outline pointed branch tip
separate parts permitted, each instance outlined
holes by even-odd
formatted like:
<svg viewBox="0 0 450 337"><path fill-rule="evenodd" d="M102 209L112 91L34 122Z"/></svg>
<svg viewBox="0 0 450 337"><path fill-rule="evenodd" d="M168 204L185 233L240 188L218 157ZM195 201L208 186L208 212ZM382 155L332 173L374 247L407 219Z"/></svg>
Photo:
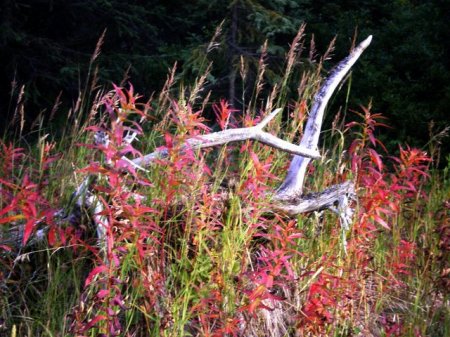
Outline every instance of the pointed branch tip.
<svg viewBox="0 0 450 337"><path fill-rule="evenodd" d="M372 41L373 36L371 35L369 35L365 40L360 43L360 46L364 49L368 47Z"/></svg>
<svg viewBox="0 0 450 337"><path fill-rule="evenodd" d="M282 108L278 108L273 111L267 116L258 124L255 126L260 129L261 129L265 127L275 116L283 110Z"/></svg>

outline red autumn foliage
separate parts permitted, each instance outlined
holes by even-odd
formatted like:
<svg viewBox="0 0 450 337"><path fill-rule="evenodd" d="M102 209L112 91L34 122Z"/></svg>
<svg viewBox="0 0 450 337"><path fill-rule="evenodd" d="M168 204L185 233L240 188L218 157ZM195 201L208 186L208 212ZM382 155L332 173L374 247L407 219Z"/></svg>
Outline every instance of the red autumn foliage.
<svg viewBox="0 0 450 337"><path fill-rule="evenodd" d="M108 142L99 144L81 144L99 154L79 173L96 176L93 191L103 209L93 215L103 222L104 236L99 247L84 243L76 229L69 227L64 231L53 224L54 209L43 195L43 188L47 185L45 173L57 159L50 144L44 146L40 173L29 171L18 178L14 172L15 163L25 160L25 150L1 143L0 225L22 224L24 229L23 242L27 243L42 221L49 225L48 240L51 245L67 242L83 246L93 254L94 264L84 282L84 290L79 306L73 309L72 332L83 337L95 333L111 336L121 336L124 330L123 317L129 308L127 293L129 287L143 289L134 303L144 313L140 323L150 325L148 317L159 321L161 332L170 324L170 314L162 304L175 296L167 292L169 259L185 259L194 264L200 248L211 256L211 265L218 264L214 252L220 241L215 235L226 227L224 193L210 187L213 173L203 152L197 153L183 145L186 139L210 131L200 111L174 101L169 108L170 124L163 136L168 157L157 161L162 173L153 181L124 158L142 156L125 138L130 134L142 135L143 130L134 118L145 116L146 107L141 108L131 85L128 89L116 87L103 98L102 106L110 118L106 124L86 128L91 133L103 132L108 136ZM330 328L348 320L353 314L353 299L363 297L365 281L370 278L385 282L387 291L396 291L403 286L416 260L417 244L401 236L391 243L391 252L386 254L388 275L375 275L372 268L374 241L382 234L396 230L396 219L410 200L427 197L422 189L431 160L422 150L399 146L399 157L386 156L383 144L376 138L375 128L383 125L381 116L363 107L362 121L347 124L347 132L352 132L353 138L348 150L350 168L341 175L353 177L357 184L359 203L355 222L349 234L345 264L336 257L323 256L320 261L310 262L308 254L298 249L304 241L311 240L296 219L288 219L277 214L266 214L267 207L264 200L277 177L272 171L276 156L267 148L257 148L248 141L241 145L239 155L244 156L247 163L243 169L228 156L223 160L229 171L242 176L232 193L245 202L245 210L239 209L240 222L248 224L249 242L246 247L251 252L250 263L243 256L241 269L237 270L232 282L224 269L207 266L208 275L192 286L198 295L186 310L191 331L202 336L240 336L250 321L258 318L262 311L271 313L278 304L285 305L287 300L282 293L296 290L300 282L306 284L300 295L302 303L292 310L297 332L301 335L325 335ZM213 107L221 130L235 125L230 106L223 100ZM393 322L380 320L387 336L400 336L405 329L400 320ZM185 240L189 248L186 254L168 252L167 247L178 245L180 240ZM134 271L124 271L124 260L132 255ZM242 123L246 126L256 125L257 119L245 114ZM149 201L142 191L158 190L158 197ZM185 213L177 213L184 202L190 209L182 210L194 219L188 226ZM293 261L302 259L309 270L299 271ZM228 306L227 287L233 287L234 303ZM302 102L298 112L304 114L306 107ZM319 170L311 165L310 174L316 174ZM173 238L174 232L183 234L183 238ZM336 248L337 238L328 243ZM9 246L1 244L0 249L11 250ZM337 228L330 232L337 237ZM199 232L207 233L199 239Z"/></svg>

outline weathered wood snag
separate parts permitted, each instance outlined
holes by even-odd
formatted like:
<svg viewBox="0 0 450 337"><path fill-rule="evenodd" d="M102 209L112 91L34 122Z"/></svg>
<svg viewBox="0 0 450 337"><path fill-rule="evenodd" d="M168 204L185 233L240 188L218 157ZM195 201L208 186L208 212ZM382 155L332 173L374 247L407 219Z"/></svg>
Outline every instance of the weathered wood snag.
<svg viewBox="0 0 450 337"><path fill-rule="evenodd" d="M187 140L180 149L199 149L221 145L233 142L248 140L254 140L294 155L287 173L286 177L281 185L272 195L272 211L280 211L292 216L302 213L320 210L329 209L339 214L343 229L347 228L353 212L348 202L355 197L354 183L347 181L330 187L321 192L303 194L303 186L307 167L311 160L319 158L318 143L322 125L325 109L336 88L371 42L373 36L369 36L350 52L351 53L334 68L319 90L314 96L313 105L299 145L292 144L262 130L282 109L276 109L255 126L246 128L228 129L218 132L200 135ZM106 216L99 215L103 209L103 205L90 190L90 176L74 191L72 199L75 211L68 214L61 212L60 217L63 221L78 222L81 215L80 209L89 209L96 226L98 240L103 241L108 223ZM168 157L168 149L160 148L153 152L132 160L124 158L137 168L144 170L158 159ZM130 134L123 139L130 144L135 138L136 134ZM45 230L39 230L35 237L43 237ZM21 242L20 237L16 242Z"/></svg>
<svg viewBox="0 0 450 337"><path fill-rule="evenodd" d="M334 211L340 215L344 228L349 223L352 212L347 202L355 196L354 184L350 181L327 188L324 192L303 195L303 185L308 164L313 159L319 158L318 145L325 109L334 91L364 51L371 44L372 36L370 36L363 41L343 60L334 68L314 97L314 102L299 145L295 145L282 140L262 130L281 109L275 110L254 127L231 129L209 134L203 135L187 140L184 147L203 148L226 144L232 142L252 139L294 155L285 179L273 196L273 202L274 210L280 210L290 215L294 215L317 210L329 209ZM167 151L163 149L133 160L133 163L140 167L149 166L155 159L167 156Z"/></svg>
<svg viewBox="0 0 450 337"><path fill-rule="evenodd" d="M314 102L299 146L312 150L317 149L320 134L322 126L323 118L326 106L333 93L339 84L360 56L364 50L368 47L372 40L372 36L370 36L362 42L351 52L349 56L340 62L331 73L315 96ZM306 170L311 158L300 155L296 155L291 162L287 175L283 183L278 190L276 194L276 199L281 200L291 199L302 195L303 190L303 186Z"/></svg>

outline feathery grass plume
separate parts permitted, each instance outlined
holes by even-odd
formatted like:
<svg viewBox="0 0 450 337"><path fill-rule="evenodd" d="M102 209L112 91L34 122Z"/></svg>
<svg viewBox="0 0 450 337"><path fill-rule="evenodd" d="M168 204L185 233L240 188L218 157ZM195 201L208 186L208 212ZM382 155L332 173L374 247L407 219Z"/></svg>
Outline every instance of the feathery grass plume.
<svg viewBox="0 0 450 337"><path fill-rule="evenodd" d="M299 29L292 43L289 51L286 58L287 62L287 63L284 74L284 78L288 78L290 74L295 61L297 57L301 54L303 47L303 42L302 40L304 36L304 32L306 27L306 24L302 24Z"/></svg>
<svg viewBox="0 0 450 337"><path fill-rule="evenodd" d="M275 100L277 97L279 93L279 89L280 87L278 83L276 83L273 87L269 96L266 102L265 109L266 111L270 111L274 110Z"/></svg>
<svg viewBox="0 0 450 337"><path fill-rule="evenodd" d="M104 91L105 90L98 90L95 94L91 107L90 111L85 123L86 127L95 123L95 118L100 115L100 109L102 105L102 98L106 95ZM104 122L100 118L100 123Z"/></svg>
<svg viewBox="0 0 450 337"><path fill-rule="evenodd" d="M101 48L104 42L106 32L106 28L102 33L98 40L95 48L90 60L84 84L84 88L82 88L82 82L79 83L79 93L75 104L73 108L69 110L68 119L69 124L73 124L71 131L71 135L80 135L81 131L86 126L86 117L90 115L85 113L90 109L93 102L95 91L99 89L97 83L97 77L98 67L93 67L101 52Z"/></svg>
<svg viewBox="0 0 450 337"><path fill-rule="evenodd" d="M212 62L210 62L201 76L197 79L196 78L194 86L191 90L189 95L188 102L191 104L195 104L196 102L200 97L200 92L202 91L205 84L212 68Z"/></svg>
<svg viewBox="0 0 450 337"><path fill-rule="evenodd" d="M51 122L54 118L62 102L61 101L62 91L60 91L51 110L49 118L49 122Z"/></svg>
<svg viewBox="0 0 450 337"><path fill-rule="evenodd" d="M210 100L212 92L213 91L208 91L208 92L205 96L200 107L200 111L203 113L208 105L209 103L210 105Z"/></svg>
<svg viewBox="0 0 450 337"><path fill-rule="evenodd" d="M309 60L313 63L316 58L317 54L316 55L317 51L315 45L315 43L314 34L311 34L310 44L309 51Z"/></svg>
<svg viewBox="0 0 450 337"><path fill-rule="evenodd" d="M258 99L260 93L263 88L264 84L264 79L263 79L266 67L265 58L266 60L267 55L268 41L266 40L263 45L262 50L261 48L261 53L258 64L258 67L255 86L255 92L253 100L255 104Z"/></svg>
<svg viewBox="0 0 450 337"><path fill-rule="evenodd" d="M246 82L248 74L248 63L242 54L240 57L240 71L239 71L242 83L242 92L241 99L243 108L247 105L247 93ZM252 99L250 98L248 105L251 105Z"/></svg>
<svg viewBox="0 0 450 337"><path fill-rule="evenodd" d="M322 63L332 58L332 54L335 48L336 39L336 35L330 42L327 48L327 49L321 58L321 61ZM351 50L353 50L355 46L353 45L357 42L353 40L353 44Z"/></svg>
<svg viewBox="0 0 450 337"><path fill-rule="evenodd" d="M299 58L303 50L303 44L304 32L307 24L302 24L299 28L295 37L291 45L286 57L286 64L281 83L280 87L280 91L277 102L277 105L282 105L285 101L287 93L287 87L288 81L292 73L292 70L296 60Z"/></svg>
<svg viewBox="0 0 450 337"><path fill-rule="evenodd" d="M222 33L222 31L225 20L223 20L217 27L206 49L206 53L208 54L209 53L220 46L220 43L217 42L218 39Z"/></svg>
<svg viewBox="0 0 450 337"><path fill-rule="evenodd" d="M170 69L165 82L158 97L157 106L154 112L155 117L161 116L161 120L158 124L157 128L165 131L167 123L169 119L168 114L166 113L169 108L172 99L170 93L170 91L176 82L176 77L177 63L176 61L171 69Z"/></svg>
<svg viewBox="0 0 450 337"><path fill-rule="evenodd" d="M98 40L93 53L90 60L90 64L93 64L96 59L98 58L101 53L101 49L103 45L107 29L105 28L102 33Z"/></svg>
<svg viewBox="0 0 450 337"><path fill-rule="evenodd" d="M10 123L15 124L18 120L19 122L19 139L22 134L24 128L25 122L25 106L24 108L25 100L25 85L22 85L20 88L13 116Z"/></svg>
<svg viewBox="0 0 450 337"><path fill-rule="evenodd" d="M122 78L119 84L120 87L125 87L129 84L130 76L130 72L132 67L131 62L127 67L122 76ZM97 66L96 68L98 68Z"/></svg>
<svg viewBox="0 0 450 337"><path fill-rule="evenodd" d="M248 71L248 67L245 61L245 59L243 55L241 55L240 58L240 76L243 83L245 84L246 82Z"/></svg>
<svg viewBox="0 0 450 337"><path fill-rule="evenodd" d="M100 66L96 65L93 72L90 87L90 92L93 92L99 89L98 80L99 67ZM129 67L126 71L126 75L129 69Z"/></svg>
<svg viewBox="0 0 450 337"><path fill-rule="evenodd" d="M450 130L450 126L446 126L440 131L435 130L435 122L431 121L428 125L428 131L430 140L425 144L423 148L429 148L430 153L430 157L433 158L433 165L437 168L439 167L441 160L441 147L443 140L449 137Z"/></svg>

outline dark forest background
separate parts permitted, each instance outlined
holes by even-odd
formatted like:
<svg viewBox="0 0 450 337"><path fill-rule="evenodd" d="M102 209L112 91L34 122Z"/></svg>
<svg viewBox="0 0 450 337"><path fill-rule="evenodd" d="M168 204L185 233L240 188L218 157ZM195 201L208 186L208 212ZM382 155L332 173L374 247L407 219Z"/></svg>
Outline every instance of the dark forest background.
<svg viewBox="0 0 450 337"><path fill-rule="evenodd" d="M95 62L98 72L98 84L107 87L124 79L133 83L137 91L147 97L161 89L171 67L178 60L177 81L188 83L204 71L209 61L215 62L206 88L213 91L214 99L225 98L240 108L243 88L239 81L241 57L250 71L247 75L248 87L252 85L252 69L256 71L262 44L268 39L266 89L281 80L286 52L300 25L305 22L307 35L302 68L313 67L317 64L314 59L325 52L330 41L337 36L333 58L325 62L324 73L349 53L355 35L358 42L372 33L374 41L356 66L352 76L334 100L332 111L347 107L358 109L359 104L366 105L372 100L373 111L384 113L393 129L385 130L384 141L391 150L400 142L424 148L430 139L429 123L433 122L433 134L442 131L450 122L450 0L421 1L393 0L388 1L366 0L323 1L319 0L237 0L233 1L201 0L196 1L152 0L145 1L93 0L23 1L2 0L0 19L0 110L3 129L14 129L13 118L19 97L24 107L26 122L25 127L29 129L38 116L44 116L47 123L57 129L59 124L64 123L67 112L75 103L80 91L85 86L89 65L99 37L106 31L101 53ZM219 45L206 55L206 48L216 29L223 20L223 27ZM311 36L314 35L316 54L309 54ZM444 150L448 153L449 145L444 143ZM56 112L54 106L56 101L60 102ZM290 93L295 100L295 89ZM348 88L350 101L346 101ZM19 95L23 87L24 96Z"/></svg>

